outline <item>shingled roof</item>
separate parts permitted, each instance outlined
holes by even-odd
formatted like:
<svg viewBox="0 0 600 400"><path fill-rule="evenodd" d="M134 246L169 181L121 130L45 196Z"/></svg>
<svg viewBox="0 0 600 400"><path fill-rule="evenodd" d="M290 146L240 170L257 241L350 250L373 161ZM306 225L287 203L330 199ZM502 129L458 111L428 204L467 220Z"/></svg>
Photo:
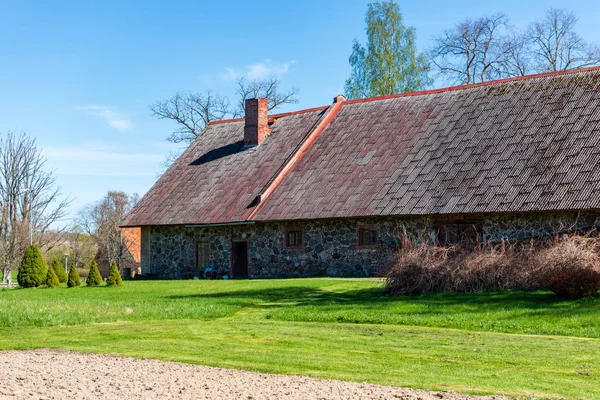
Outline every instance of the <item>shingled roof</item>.
<svg viewBox="0 0 600 400"><path fill-rule="evenodd" d="M287 171L280 168L325 111L313 111L279 119L277 128L269 137L270 145L240 153L234 152L217 160L195 165L191 162L242 138L243 122L231 122L211 126L204 137L197 139L142 200L128 220L128 225L180 224L242 221L249 218L258 221L399 215L416 215L588 209L600 209L600 68L533 76L446 89L377 98L347 101L323 127L307 149ZM268 190L257 207L246 208L255 196L265 193L263 183L268 183Z"/></svg>
<svg viewBox="0 0 600 400"><path fill-rule="evenodd" d="M253 210L250 206L283 163L303 140L305 136L325 112L326 107L280 116L272 126L272 132L260 146L248 148L244 147L244 119L210 124L207 128L157 181L126 218L124 226L199 224L214 224L245 221Z"/></svg>

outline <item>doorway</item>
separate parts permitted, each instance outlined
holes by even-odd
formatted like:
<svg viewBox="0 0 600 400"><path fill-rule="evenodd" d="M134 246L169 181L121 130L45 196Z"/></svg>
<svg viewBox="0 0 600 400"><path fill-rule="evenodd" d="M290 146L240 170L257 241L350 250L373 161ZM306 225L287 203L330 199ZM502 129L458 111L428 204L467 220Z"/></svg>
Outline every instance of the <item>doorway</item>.
<svg viewBox="0 0 600 400"><path fill-rule="evenodd" d="M232 278L235 279L247 279L249 274L248 271L248 241L233 241L232 244L231 260Z"/></svg>

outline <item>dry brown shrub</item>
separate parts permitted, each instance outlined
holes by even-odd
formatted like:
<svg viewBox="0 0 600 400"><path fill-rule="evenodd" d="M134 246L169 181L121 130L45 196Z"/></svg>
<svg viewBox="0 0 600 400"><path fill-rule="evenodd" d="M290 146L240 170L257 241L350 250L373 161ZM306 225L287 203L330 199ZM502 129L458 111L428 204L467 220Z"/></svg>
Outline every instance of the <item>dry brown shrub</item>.
<svg viewBox="0 0 600 400"><path fill-rule="evenodd" d="M448 284L450 271L449 270L447 260L452 250L451 248L439 247L426 245L414 246L405 246L398 252L386 275L386 289L389 294L400 296L442 292L449 290Z"/></svg>
<svg viewBox="0 0 600 400"><path fill-rule="evenodd" d="M535 260L535 249L525 244L504 242L497 245L488 245L481 249L466 253L461 257L453 259L452 276L453 291L466 292L473 292L491 290L534 290L539 288L539 283L537 279L539 265Z"/></svg>
<svg viewBox="0 0 600 400"><path fill-rule="evenodd" d="M573 236L565 236L555 239L551 245L537 252L536 260L540 267L538 273L538 279L542 287L553 292L558 296L563 297L577 298L596 295L600 289L600 255L598 251L600 247L600 241L597 237L581 236L571 235Z"/></svg>
<svg viewBox="0 0 600 400"><path fill-rule="evenodd" d="M387 271L387 293L394 295L413 295L448 291L465 292L473 292L495 290L533 290L544 289L552 291L560 296L577 297L587 296L596 294L600 288L600 240L595 237L572 235L545 242L510 243L506 242L496 245L487 245L474 250L454 247L441 247L424 244L419 246L405 242Z"/></svg>

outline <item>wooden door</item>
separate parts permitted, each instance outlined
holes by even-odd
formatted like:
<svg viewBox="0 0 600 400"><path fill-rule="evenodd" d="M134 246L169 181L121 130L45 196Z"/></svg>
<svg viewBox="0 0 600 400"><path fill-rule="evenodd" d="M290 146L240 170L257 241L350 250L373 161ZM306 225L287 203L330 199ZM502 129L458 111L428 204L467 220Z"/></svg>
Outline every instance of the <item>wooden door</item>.
<svg viewBox="0 0 600 400"><path fill-rule="evenodd" d="M232 248L231 263L232 279L247 279L249 274L248 273L248 241L232 241Z"/></svg>

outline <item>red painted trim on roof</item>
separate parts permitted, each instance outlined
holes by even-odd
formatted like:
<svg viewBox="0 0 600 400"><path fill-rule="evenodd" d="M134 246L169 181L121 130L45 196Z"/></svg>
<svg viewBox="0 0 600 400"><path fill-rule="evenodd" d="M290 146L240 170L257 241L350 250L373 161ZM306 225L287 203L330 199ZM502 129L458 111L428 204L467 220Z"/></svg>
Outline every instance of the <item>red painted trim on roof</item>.
<svg viewBox="0 0 600 400"><path fill-rule="evenodd" d="M296 111L277 114L269 115L269 117L278 118L284 117L292 115L300 114L308 112L317 111L323 110L328 108L330 106L326 105L328 106L322 106L306 109Z"/></svg>
<svg viewBox="0 0 600 400"><path fill-rule="evenodd" d="M268 115L269 118L278 118L305 113L310 112L323 110L328 108L330 106L321 106L317 107L306 109L290 112ZM232 122L240 122L246 119L242 117L243 118L228 119L224 120L212 121L206 125L213 125Z"/></svg>
<svg viewBox="0 0 600 400"><path fill-rule="evenodd" d="M254 216L261 208L265 203L265 201L281 183L289 171L299 162L321 133L335 117L344 104L344 102L339 102L329 106L331 108L295 153L289 160L272 182L260 195L260 202L248 217L247 220L251 220Z"/></svg>
<svg viewBox="0 0 600 400"><path fill-rule="evenodd" d="M344 103L350 104L404 97L408 97L422 95L435 94L480 87L504 83L540 78L565 75L570 74L593 71L600 71L600 66L590 67L570 70L542 73L516 77L507 78L479 83L453 86L444 88L427 90L372 97L348 100ZM323 110L330 106L321 106L297 111L269 115L270 118L277 118L309 112ZM224 123L244 121L244 118L237 118L209 122L207 125L214 125Z"/></svg>
<svg viewBox="0 0 600 400"><path fill-rule="evenodd" d="M380 96L349 100L345 102L348 104L360 103L388 99L403 97L409 97L421 95L435 94L473 88L511 82L540 78L564 75L599 70L600 72L600 66L595 66L593 67L583 68L564 71L550 72L502 79L478 83L454 86L444 88L419 91Z"/></svg>
<svg viewBox="0 0 600 400"><path fill-rule="evenodd" d="M232 122L238 122L243 121L246 119L244 118L236 118L234 119L228 119L215 121L211 121L206 125L213 125Z"/></svg>

